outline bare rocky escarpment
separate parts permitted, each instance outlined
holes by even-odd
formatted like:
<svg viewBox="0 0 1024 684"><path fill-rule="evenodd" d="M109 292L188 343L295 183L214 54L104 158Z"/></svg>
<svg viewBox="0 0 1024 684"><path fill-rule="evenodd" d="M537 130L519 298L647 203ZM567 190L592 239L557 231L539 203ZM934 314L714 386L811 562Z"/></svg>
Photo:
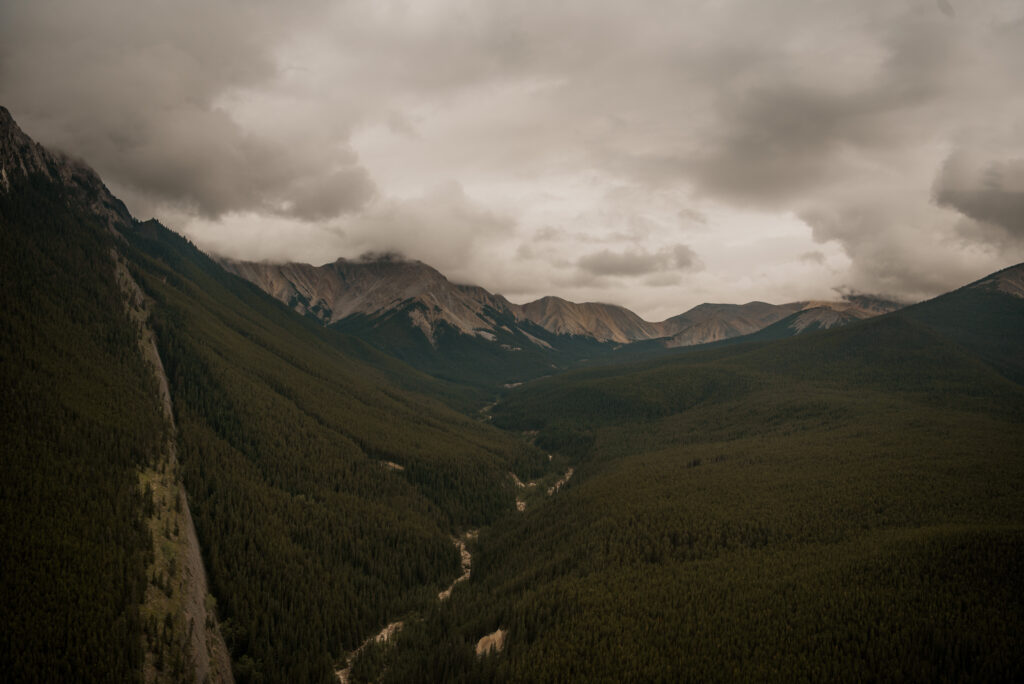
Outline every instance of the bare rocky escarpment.
<svg viewBox="0 0 1024 684"><path fill-rule="evenodd" d="M115 252L116 274L128 312L140 329L139 348L154 373L165 421L171 429L159 464L140 473L140 485L168 502L161 509L162 513L175 518L175 532L165 540L159 540L159 524L149 520L156 544L161 544L154 562L153 575L166 570L164 562L168 563L171 570L167 580L175 589L166 599L157 587L149 585L144 612L171 612L177 629L187 644L195 682L233 683L230 656L212 609L215 604L210 595L199 543L183 483L175 477L178 467L174 416L169 384L159 352L155 334L149 323L150 302ZM144 675L147 682L163 681L148 657ZM176 503L173 511L169 503L172 498Z"/></svg>

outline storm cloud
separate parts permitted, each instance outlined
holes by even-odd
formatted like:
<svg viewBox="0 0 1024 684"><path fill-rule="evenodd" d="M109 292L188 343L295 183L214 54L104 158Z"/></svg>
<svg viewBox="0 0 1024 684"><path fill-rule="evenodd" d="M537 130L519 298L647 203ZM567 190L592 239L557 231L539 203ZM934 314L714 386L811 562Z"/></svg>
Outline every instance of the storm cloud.
<svg viewBox="0 0 1024 684"><path fill-rule="evenodd" d="M698 302L826 298L837 284L914 299L929 296L1023 259L1024 94L1018 85L1024 62L1024 6L1014 0L878 0L829 2L728 0L714 3L423 0L415 3L230 1L11 0L0 5L0 101L36 139L89 160L136 214L158 216L205 247L236 257L323 260L393 249L520 300L548 293L576 299L610 298L656 319Z"/></svg>
<svg viewBox="0 0 1024 684"><path fill-rule="evenodd" d="M231 211L253 210L312 220L361 208L374 195L374 185L346 143L347 127L324 126L318 143L294 130L296 114L280 124L249 126L223 105L239 89L266 87L279 78L282 68L273 53L290 30L301 30L303 10L317 8L313 2L301 10L265 3L246 4L189 0L174 3L107 0L94 3L12 1L0 8L0 96L12 107L25 128L47 144L72 151L94 164L104 177L142 208L158 211L161 204L175 205L212 219Z"/></svg>
<svg viewBox="0 0 1024 684"><path fill-rule="evenodd" d="M1008 236L1016 240L1024 240L1024 158L997 160L972 158L967 153L954 153L944 164L935 184L935 199L939 204L954 209L970 219L1001 229Z"/></svg>

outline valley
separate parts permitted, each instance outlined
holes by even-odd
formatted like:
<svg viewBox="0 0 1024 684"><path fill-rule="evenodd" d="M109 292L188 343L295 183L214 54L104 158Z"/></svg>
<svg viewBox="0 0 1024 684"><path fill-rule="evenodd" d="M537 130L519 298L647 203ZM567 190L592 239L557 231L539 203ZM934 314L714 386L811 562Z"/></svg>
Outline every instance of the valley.
<svg viewBox="0 0 1024 684"><path fill-rule="evenodd" d="M453 538L453 542L459 552L461 573L447 588L438 594L438 601L445 601L449 599L457 584L464 582L470 578L472 569L472 557L466 546L466 542L472 540L476 539L478 532L474 530L466 533L462 538Z"/></svg>
<svg viewBox="0 0 1024 684"><path fill-rule="evenodd" d="M6 619L0 662L13 681L407 682L724 681L1015 681L1024 671L1019 635L1024 629L1024 263L914 305L852 294L840 302L704 304L662 322L649 322L621 307L546 297L520 306L478 287L455 284L424 263L388 257L311 265L232 262L212 257L158 221L136 221L86 165L38 146L0 108L0 299L0 379L5 477L0 479L0 540L10 552L3 579Z"/></svg>

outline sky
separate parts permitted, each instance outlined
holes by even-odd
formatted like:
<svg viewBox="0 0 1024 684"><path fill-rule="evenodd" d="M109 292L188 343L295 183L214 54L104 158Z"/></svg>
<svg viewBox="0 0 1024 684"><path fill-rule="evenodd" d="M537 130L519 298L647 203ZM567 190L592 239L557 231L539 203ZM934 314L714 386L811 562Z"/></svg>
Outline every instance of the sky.
<svg viewBox="0 0 1024 684"><path fill-rule="evenodd" d="M662 320L699 303L831 299L855 291L919 301L1024 260L1024 4L1018 0L628 0L407 0L4 0L0 5L0 101L35 140L87 160L138 218L155 217L211 253L243 259L321 263L391 251L429 263L454 281L476 284L521 303L545 295L626 305L649 320Z"/></svg>

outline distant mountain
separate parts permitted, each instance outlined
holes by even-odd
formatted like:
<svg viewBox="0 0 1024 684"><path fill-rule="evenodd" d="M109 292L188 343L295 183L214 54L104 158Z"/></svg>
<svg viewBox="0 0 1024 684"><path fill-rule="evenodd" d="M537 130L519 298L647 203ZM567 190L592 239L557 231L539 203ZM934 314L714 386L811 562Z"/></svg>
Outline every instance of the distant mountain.
<svg viewBox="0 0 1024 684"><path fill-rule="evenodd" d="M798 302L776 305L756 301L745 304L703 304L662 322L648 322L625 307L595 302L577 303L550 296L520 305L477 286L454 284L434 268L421 262L391 256L354 260L341 259L322 266L294 263L277 264L220 259L223 268L248 280L286 305L327 325L357 335L418 368L449 379L485 383L522 381L592 358L614 353L620 347L641 341L647 354L660 349L699 345L749 335L786 319L783 337L809 330L828 328L893 310L900 305L880 297L853 294L837 302Z"/></svg>
<svg viewBox="0 0 1024 684"><path fill-rule="evenodd" d="M340 259L325 265L257 263L220 259L223 268L249 281L298 312L311 316L326 326L353 335L423 371L445 379L482 386L513 384L552 373L585 359L612 353L614 344L593 336L555 333L519 314L518 306L479 287L452 283L443 274L421 262L391 257L357 260Z"/></svg>
<svg viewBox="0 0 1024 684"><path fill-rule="evenodd" d="M733 338L732 341L761 341L781 339L807 332L831 329L901 309L904 305L898 302L876 296L864 295L848 295L843 301L837 302L814 301L798 303L799 309L781 318L772 324L751 332L740 338Z"/></svg>
<svg viewBox="0 0 1024 684"><path fill-rule="evenodd" d="M373 316L414 304L409 310L410 322L433 342L438 326L443 323L465 334L495 339L496 320L487 310L504 311L512 305L502 297L493 295L482 288L453 284L436 270L421 262L391 257L351 261L343 259L318 267L299 263L271 264L222 259L221 264L227 270L252 282L268 293L298 311L314 316L326 325L331 325L353 315Z"/></svg>
<svg viewBox="0 0 1024 684"><path fill-rule="evenodd" d="M743 305L727 304L701 304L685 313L669 319L662 324L670 336L666 343L667 347L676 347L698 345L744 335L757 331L779 320L789 314L803 308L803 303L776 305L755 301Z"/></svg>
<svg viewBox="0 0 1024 684"><path fill-rule="evenodd" d="M591 337L597 340L624 344L636 341L654 339L666 336L663 324L647 322L628 309L615 305L599 303L574 303L551 295L523 305L511 305L517 319L530 321L557 335L573 335Z"/></svg>

